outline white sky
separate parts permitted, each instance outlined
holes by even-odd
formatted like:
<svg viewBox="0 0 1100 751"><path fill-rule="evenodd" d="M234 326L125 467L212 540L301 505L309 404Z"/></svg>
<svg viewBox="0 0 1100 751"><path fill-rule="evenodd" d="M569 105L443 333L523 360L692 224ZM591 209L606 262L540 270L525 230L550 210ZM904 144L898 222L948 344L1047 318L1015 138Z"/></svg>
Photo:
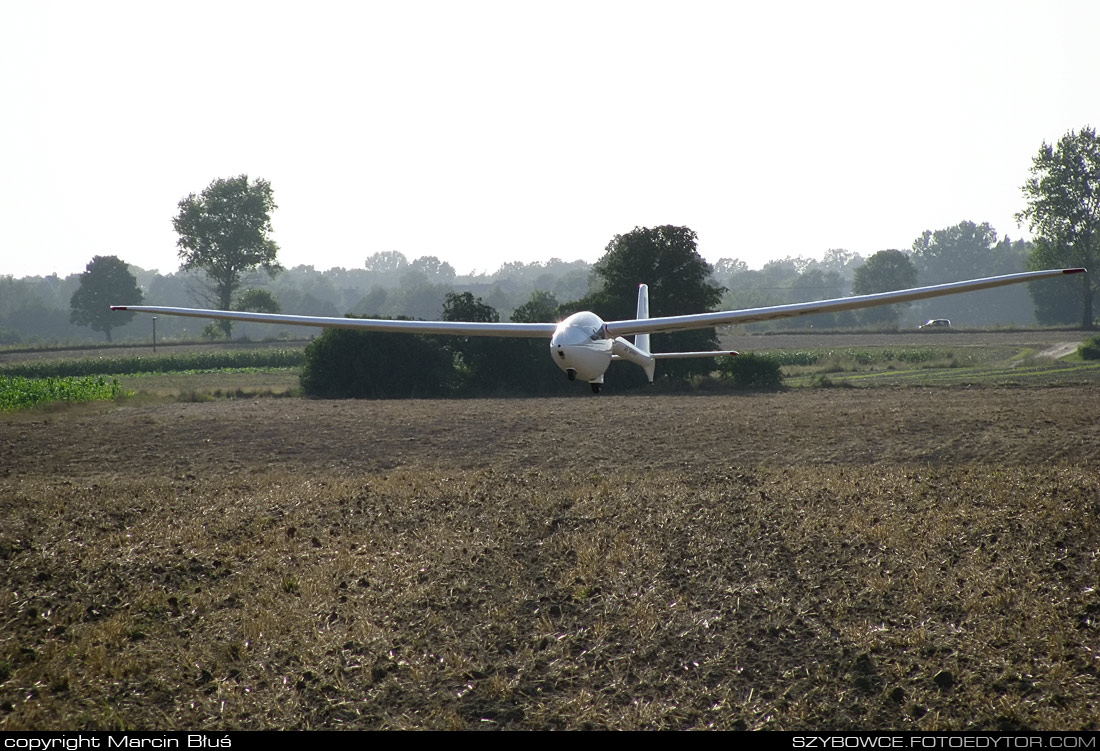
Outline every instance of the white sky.
<svg viewBox="0 0 1100 751"><path fill-rule="evenodd" d="M1041 143L1100 121L1096 60L1100 5L1094 0L959 0L918 2L599 2L366 1L162 2L0 0L0 274L80 273L93 255L114 254L133 264L167 273L179 267L171 220L180 199L221 177L245 174L270 180L275 192L274 234L284 266L358 267L377 250L439 256L461 272L494 270L507 260L597 259L612 236L637 226L686 225L697 231L705 258L739 257L755 268L772 258L844 248L868 255L883 248L907 248L920 233L965 221L990 222L1001 235L1028 236L1013 217L1024 206L1020 189Z"/></svg>

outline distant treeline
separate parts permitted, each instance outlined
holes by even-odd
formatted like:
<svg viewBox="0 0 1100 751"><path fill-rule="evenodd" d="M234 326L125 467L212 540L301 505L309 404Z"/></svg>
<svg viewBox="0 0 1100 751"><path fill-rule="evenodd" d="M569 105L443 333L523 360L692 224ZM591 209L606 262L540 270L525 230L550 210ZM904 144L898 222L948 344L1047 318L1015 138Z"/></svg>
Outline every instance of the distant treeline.
<svg viewBox="0 0 1100 751"><path fill-rule="evenodd" d="M362 268L318 270L309 265L287 269L272 279L260 273L246 285L266 288L277 300L282 313L333 316L350 315L439 319L447 294L469 292L497 310L504 321L542 292L568 308L571 302L587 297L599 283L588 262L555 260L529 263L509 262L492 274L458 275L450 264L430 255L410 260L397 251L370 255ZM854 276L867 260L859 254L836 248L816 259L800 256L771 261L756 270L737 258L723 258L713 264L712 281L725 288L721 307L735 309L835 298L852 294ZM929 318L950 318L956 326L1071 324L1079 322L1080 306L1057 284L1016 286L917 303L899 311L898 326L907 327ZM905 254L917 272L918 284L932 284L1027 270L1031 243L1000 238L988 224L961 223L953 227L923 233ZM78 272L65 277L0 277L0 344L96 341L103 335L70 323L70 299L80 283ZM132 267L147 304L189 307L209 307L201 274L187 272L163 274ZM868 322L856 312L798 318L749 326L748 330L858 327ZM155 323L159 339L198 339L207 321L160 316ZM237 324L234 338L299 338L320 333L316 330L263 324ZM150 341L153 323L150 316L140 316L112 332L116 341Z"/></svg>
<svg viewBox="0 0 1100 751"><path fill-rule="evenodd" d="M430 256L409 261L398 252L371 255L364 268L318 270L308 265L284 270L272 279L258 273L244 285L267 288L278 301L281 313L339 317L345 315L438 319L447 293L469 291L507 316L530 299L536 289L551 293L559 300L578 300L588 292L590 263L555 259L542 263L509 263L493 274L457 275L450 265ZM70 323L70 299L79 286L79 272L63 278L56 276L16 278L0 275L0 345L38 342L103 341L103 334ZM198 272L161 273L130 266L144 294L144 304L183 307L215 307L207 297L203 276ZM304 338L320 332L314 329L256 324L236 324L233 338ZM157 339L199 339L208 321L157 316ZM111 331L114 341L150 341L153 323L150 316L138 316L130 323Z"/></svg>

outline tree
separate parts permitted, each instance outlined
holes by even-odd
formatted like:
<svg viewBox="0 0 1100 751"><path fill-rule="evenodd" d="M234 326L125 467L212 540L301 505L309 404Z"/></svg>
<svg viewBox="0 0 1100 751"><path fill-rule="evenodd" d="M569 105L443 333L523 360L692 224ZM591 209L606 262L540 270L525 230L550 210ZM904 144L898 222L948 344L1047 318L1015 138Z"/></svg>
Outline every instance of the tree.
<svg viewBox="0 0 1100 751"><path fill-rule="evenodd" d="M281 307L278 301L270 291L264 289L252 288L243 292L234 302L233 310L273 314L281 313ZM202 337L215 340L224 335L224 331L215 323L210 324L203 329Z"/></svg>
<svg viewBox="0 0 1100 751"><path fill-rule="evenodd" d="M711 281L712 269L697 251L697 234L689 228L667 225L653 228L637 228L624 235L616 235L607 246L605 254L593 268L597 290L579 303L579 307L591 309L606 319L629 319L635 317L638 285L645 282L649 285L650 315L655 317L713 311L721 299L723 288ZM714 328L653 336L653 351L702 351L719 347ZM715 364L709 359L697 358L663 361L659 372L669 377L682 378L709 372Z"/></svg>
<svg viewBox="0 0 1100 751"><path fill-rule="evenodd" d="M212 302L222 310L230 309L235 295L242 283L242 274L259 268L273 276L282 269L276 259L278 247L267 235L272 231L270 214L276 208L270 183L260 178L251 183L245 174L234 178L214 180L200 195L191 194L179 202L179 213L172 221L179 238L177 242L183 270L203 270L209 281ZM231 322L225 320L219 324L228 338L231 331Z"/></svg>
<svg viewBox="0 0 1100 751"><path fill-rule="evenodd" d="M1043 325L1071 326L1081 321L1081 312L1080 287L1067 281L1056 283L1032 284L1026 285L1032 301L1036 320ZM1030 270L1038 270L1059 267L1063 262L1060 252L1052 242L1040 236L1031 246L1027 264Z"/></svg>
<svg viewBox="0 0 1100 751"><path fill-rule="evenodd" d="M408 259L400 251L382 251L373 254L365 260L365 268L369 273L387 277L395 277L404 271L408 265Z"/></svg>
<svg viewBox="0 0 1100 751"><path fill-rule="evenodd" d="M96 256L86 265L86 271L80 275L79 287L72 296L70 302L71 310L70 321L76 325L85 326L104 333L108 342L112 341L111 330L129 323L135 314L131 311L121 312L110 310L111 305L138 305L144 298L135 277L130 271L127 264L115 256Z"/></svg>
<svg viewBox="0 0 1100 751"><path fill-rule="evenodd" d="M835 271L841 274L842 278L850 279L856 268L863 263L863 258L859 253L837 248L827 250L819 264L824 271Z"/></svg>
<svg viewBox="0 0 1100 751"><path fill-rule="evenodd" d="M844 297L844 283L838 271L825 271L816 266L808 268L791 282L791 302L807 302ZM827 313L800 317L793 319L786 319L785 324L793 328L831 328L847 318L842 314Z"/></svg>
<svg viewBox="0 0 1100 751"><path fill-rule="evenodd" d="M359 315L364 315L368 317L378 317L379 313L383 308L388 296L387 290L379 285L374 285L356 304L352 312Z"/></svg>
<svg viewBox="0 0 1100 751"><path fill-rule="evenodd" d="M978 224L964 220L957 225L935 231L926 230L912 245L911 261L917 269L921 284L935 284L989 276L993 249L997 242L997 232L987 223Z"/></svg>
<svg viewBox="0 0 1100 751"><path fill-rule="evenodd" d="M546 339L518 338L511 340L511 348L506 365L508 377L513 384L522 384L523 392L529 394L536 393L545 395L575 393L573 385L550 360ZM510 320L517 323L558 323L561 319L561 305L554 294L544 290L536 289L527 301L513 311Z"/></svg>
<svg viewBox="0 0 1100 751"><path fill-rule="evenodd" d="M454 280L456 273L452 265L434 256L422 256L412 261L408 266L409 270L423 273L429 282L436 283L448 283Z"/></svg>
<svg viewBox="0 0 1100 751"><path fill-rule="evenodd" d="M528 301L515 309L511 317L511 321L522 323L557 322L559 318L560 303L552 292L536 289L532 294Z"/></svg>
<svg viewBox="0 0 1100 751"><path fill-rule="evenodd" d="M468 291L460 293L448 293L444 300L442 320L447 321L486 322L499 322L498 312Z"/></svg>
<svg viewBox="0 0 1100 751"><path fill-rule="evenodd" d="M264 313L281 313L281 308L277 299L267 290L254 288L246 291L238 298L234 306L234 310Z"/></svg>
<svg viewBox="0 0 1100 751"><path fill-rule="evenodd" d="M882 250L873 255L856 270L853 280L853 293L857 295L872 294L916 287L917 271L907 256L901 250ZM898 304L867 309L862 311L865 322L875 324L896 324L899 316Z"/></svg>
<svg viewBox="0 0 1100 751"><path fill-rule="evenodd" d="M997 232L988 223L964 222L934 231L926 230L913 242L910 258L918 272L918 281L922 286L1025 271L1025 262L1009 242L998 242ZM947 318L966 322L970 325L1004 323L1026 323L1033 319L1027 291L1023 285L982 291L950 298L942 298L924 303L927 318Z"/></svg>
<svg viewBox="0 0 1100 751"><path fill-rule="evenodd" d="M1077 266L1095 270L1095 261L1100 255L1100 141L1094 128L1086 127L1076 133L1068 132L1054 147L1044 141L1030 169L1031 178L1021 187L1029 205L1016 216L1019 222L1027 221L1031 229L1046 242L1035 244L1042 257L1032 255L1031 265L1051 263L1057 266ZM1088 329L1094 328L1093 303L1096 273L1080 275L1081 327Z"/></svg>
<svg viewBox="0 0 1100 751"><path fill-rule="evenodd" d="M508 368L513 340L495 337L450 336L444 339L443 344L455 357L456 362L467 381L462 387L474 390L492 390L509 384L501 382L509 380ZM485 322L499 322L499 313L468 291L461 293L447 293L443 307L442 321Z"/></svg>

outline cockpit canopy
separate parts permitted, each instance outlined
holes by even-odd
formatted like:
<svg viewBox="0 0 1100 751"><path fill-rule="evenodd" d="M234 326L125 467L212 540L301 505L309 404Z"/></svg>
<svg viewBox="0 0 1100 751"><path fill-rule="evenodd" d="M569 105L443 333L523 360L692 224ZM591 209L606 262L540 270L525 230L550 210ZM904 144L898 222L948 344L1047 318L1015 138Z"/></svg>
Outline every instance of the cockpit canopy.
<svg viewBox="0 0 1100 751"><path fill-rule="evenodd" d="M565 345L583 343L589 341L599 341L606 338L604 321L597 315L591 312L586 311L573 314L559 323L552 340L552 344Z"/></svg>

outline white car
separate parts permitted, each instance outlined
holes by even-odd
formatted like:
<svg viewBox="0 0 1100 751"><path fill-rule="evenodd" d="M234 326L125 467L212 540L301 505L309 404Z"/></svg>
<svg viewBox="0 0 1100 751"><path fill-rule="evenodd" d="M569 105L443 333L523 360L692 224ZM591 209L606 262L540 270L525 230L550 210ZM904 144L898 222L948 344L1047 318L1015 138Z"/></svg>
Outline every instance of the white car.
<svg viewBox="0 0 1100 751"><path fill-rule="evenodd" d="M951 321L948 319L930 319L919 327L921 329L946 329L951 327Z"/></svg>

